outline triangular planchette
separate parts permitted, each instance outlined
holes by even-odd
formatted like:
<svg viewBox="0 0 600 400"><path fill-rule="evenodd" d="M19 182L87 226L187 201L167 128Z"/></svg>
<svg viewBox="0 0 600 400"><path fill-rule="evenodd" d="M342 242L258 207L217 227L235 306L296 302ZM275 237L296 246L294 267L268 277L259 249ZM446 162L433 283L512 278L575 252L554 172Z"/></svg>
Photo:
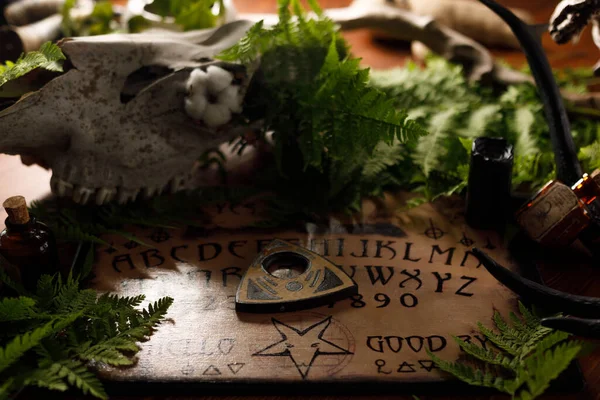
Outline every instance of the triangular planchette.
<svg viewBox="0 0 600 400"><path fill-rule="evenodd" d="M242 312L265 313L293 311L321 306L358 294L358 288L355 282L343 271L334 264L321 256L302 247L277 239L270 242L255 259L244 275L239 285L236 296L236 310ZM306 266L304 271L295 276L278 276L271 273L267 270L269 265L275 261L285 259L298 261Z"/></svg>

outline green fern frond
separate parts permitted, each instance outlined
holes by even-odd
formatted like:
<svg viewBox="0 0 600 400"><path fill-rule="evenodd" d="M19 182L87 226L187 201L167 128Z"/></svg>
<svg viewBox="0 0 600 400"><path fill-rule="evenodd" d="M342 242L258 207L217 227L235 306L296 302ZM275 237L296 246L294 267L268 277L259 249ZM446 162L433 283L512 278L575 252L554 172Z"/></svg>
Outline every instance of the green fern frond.
<svg viewBox="0 0 600 400"><path fill-rule="evenodd" d="M519 375L523 376L525 384L523 390L514 398L528 399L532 399L543 394L549 386L551 381L557 378L561 372L565 370L577 356L582 348L580 343L576 341L569 342L560 344L553 348L543 351L536 351L534 355L526 359L524 365L520 371Z"/></svg>
<svg viewBox="0 0 600 400"><path fill-rule="evenodd" d="M158 300L153 303L149 303L147 310L146 309L142 310L143 321L143 325L152 328L158 325L162 320L168 311L173 302L173 298L169 297L165 297Z"/></svg>
<svg viewBox="0 0 600 400"><path fill-rule="evenodd" d="M402 160L406 157L402 151L402 147L400 141L395 141L391 144L381 142L376 146L373 152L373 156L365 162L362 174L364 180L371 180L377 178L388 168L398 164Z"/></svg>
<svg viewBox="0 0 600 400"><path fill-rule="evenodd" d="M534 133L537 120L534 111L529 107L520 107L515 110L514 119L514 126L513 128L516 133L515 154L520 157L535 154L539 151Z"/></svg>
<svg viewBox="0 0 600 400"><path fill-rule="evenodd" d="M502 107L497 104L487 104L472 110L466 119L466 126L463 130L459 128L458 132L465 137L472 138L483 136L487 136L489 131L490 126L498 124L502 118Z"/></svg>
<svg viewBox="0 0 600 400"><path fill-rule="evenodd" d="M111 307L112 309L119 310L123 308L135 307L139 306L144 299L145 299L145 295L140 295L132 297L122 297L117 295L113 295L109 293L105 293L98 298L97 303L100 306L107 305Z"/></svg>
<svg viewBox="0 0 600 400"><path fill-rule="evenodd" d="M88 361L101 362L109 365L120 366L132 365L133 361L117 349L108 345L97 345L92 347L78 356L80 359ZM140 349L134 344L127 347L127 350L136 352ZM136 349L132 349L134 345Z"/></svg>
<svg viewBox="0 0 600 400"><path fill-rule="evenodd" d="M8 367L19 360L25 353L41 343L42 340L54 334L72 323L82 315L80 314L72 314L64 318L51 321L40 327L34 330L18 336L11 340L7 345L0 349L0 373Z"/></svg>
<svg viewBox="0 0 600 400"><path fill-rule="evenodd" d="M50 367L55 370L56 375L62 378L66 378L70 385L74 386L81 390L85 394L90 394L100 399L109 399L103 388L101 383L95 375L87 369L87 367L81 362L74 360L63 360L54 364Z"/></svg>
<svg viewBox="0 0 600 400"><path fill-rule="evenodd" d="M58 46L49 42L45 42L38 51L33 51L21 56L15 63L8 63L5 65L0 65L0 87L8 82L16 79L36 69L40 68L57 72L63 72L62 63L66 58Z"/></svg>
<svg viewBox="0 0 600 400"><path fill-rule="evenodd" d="M418 143L414 157L415 161L423 171L426 177L434 170L439 168L442 163L442 159L448 154L448 146L446 146L449 130L454 124L459 115L459 110L455 108L451 108L440 112L431 119L429 126L430 134L421 138Z"/></svg>
<svg viewBox="0 0 600 400"><path fill-rule="evenodd" d="M4 322L17 321L34 317L38 314L34 309L36 303L34 299L26 297L21 297L17 298L4 298L0 299L0 322Z"/></svg>
<svg viewBox="0 0 600 400"><path fill-rule="evenodd" d="M14 389L13 390L14 382L14 378L10 378L3 381L5 382L0 383L0 400L8 400L11 393Z"/></svg>
<svg viewBox="0 0 600 400"><path fill-rule="evenodd" d="M579 158L585 163L590 167L588 167L589 171L600 168L600 141L596 141L589 145L584 147L580 148L579 153Z"/></svg>
<svg viewBox="0 0 600 400"><path fill-rule="evenodd" d="M500 352L496 352L492 350L481 347L471 343L466 342L457 337L453 336L453 338L461 348L468 354L488 364L501 366L510 370L514 370L516 366L515 358L510 357Z"/></svg>
<svg viewBox="0 0 600 400"><path fill-rule="evenodd" d="M444 371L450 373L462 381L471 385L491 388L505 393L512 394L512 383L498 376L495 376L489 372L483 372L463 363L454 363L442 360L432 353L427 350L427 353L439 368Z"/></svg>
<svg viewBox="0 0 600 400"><path fill-rule="evenodd" d="M57 374L58 370L56 367L49 366L51 367L38 369L30 373L24 381L24 386L36 386L40 388L44 388L52 390L61 391L66 391L68 388L67 384L64 382L64 378Z"/></svg>
<svg viewBox="0 0 600 400"><path fill-rule="evenodd" d="M472 385L493 388L511 395L516 399L531 400L541 395L549 386L551 381L557 378L570 364L580 352L583 346L580 342L568 340L569 334L541 326L539 318L526 308L523 304L519 303L520 316L510 312L510 324L496 310L493 317L494 324L498 332L493 331L478 323L480 330L498 350L486 348L467 342L455 337L453 338L468 357L465 361L450 362L442 360L428 351L431 358L441 369ZM471 363L474 359L478 363Z"/></svg>
<svg viewBox="0 0 600 400"><path fill-rule="evenodd" d="M520 301L518 303L519 312L522 316L525 322L528 327L534 329L539 327L540 325L540 318L537 317L533 312L529 311L525 305Z"/></svg>

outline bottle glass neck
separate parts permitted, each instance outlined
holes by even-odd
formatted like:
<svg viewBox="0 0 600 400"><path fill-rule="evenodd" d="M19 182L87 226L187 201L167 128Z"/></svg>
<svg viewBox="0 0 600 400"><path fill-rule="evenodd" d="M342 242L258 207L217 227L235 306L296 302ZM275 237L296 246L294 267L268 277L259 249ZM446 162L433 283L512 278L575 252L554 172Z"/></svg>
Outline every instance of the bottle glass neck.
<svg viewBox="0 0 600 400"><path fill-rule="evenodd" d="M8 218L6 218L5 223L6 229L8 233L19 233L24 232L31 229L35 224L35 217L31 214L28 222L24 224L15 224L10 222Z"/></svg>

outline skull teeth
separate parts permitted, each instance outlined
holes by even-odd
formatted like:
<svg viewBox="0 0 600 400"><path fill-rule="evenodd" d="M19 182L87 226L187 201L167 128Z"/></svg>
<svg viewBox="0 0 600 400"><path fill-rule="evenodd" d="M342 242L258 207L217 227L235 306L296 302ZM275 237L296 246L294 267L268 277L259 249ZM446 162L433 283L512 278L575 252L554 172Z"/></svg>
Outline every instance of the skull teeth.
<svg viewBox="0 0 600 400"><path fill-rule="evenodd" d="M53 191L62 197L68 197L73 195L73 184L70 183L59 178L53 176L51 180L51 187Z"/></svg>
<svg viewBox="0 0 600 400"><path fill-rule="evenodd" d="M86 204L91 197L93 196L96 191L95 189L81 186L77 186L73 192L73 200L77 203L82 204Z"/></svg>
<svg viewBox="0 0 600 400"><path fill-rule="evenodd" d="M117 196L117 200L119 204L124 204L131 201L134 201L141 189L137 188L130 189L128 188L120 188L118 191Z"/></svg>
<svg viewBox="0 0 600 400"><path fill-rule="evenodd" d="M188 174L181 174L174 177L162 186L128 188L118 187L120 188L107 187L92 188L74 184L53 175L51 181L51 189L58 197L71 197L74 202L82 205L93 202L97 205L103 205L115 201L122 204L136 200L140 196L141 198L148 199L166 192L169 193L174 193L186 188L191 179L195 175L193 171Z"/></svg>
<svg viewBox="0 0 600 400"><path fill-rule="evenodd" d="M96 192L96 203L97 205L101 205L109 202L112 201L116 194L116 189L111 188L107 188L101 187L103 188L99 188Z"/></svg>

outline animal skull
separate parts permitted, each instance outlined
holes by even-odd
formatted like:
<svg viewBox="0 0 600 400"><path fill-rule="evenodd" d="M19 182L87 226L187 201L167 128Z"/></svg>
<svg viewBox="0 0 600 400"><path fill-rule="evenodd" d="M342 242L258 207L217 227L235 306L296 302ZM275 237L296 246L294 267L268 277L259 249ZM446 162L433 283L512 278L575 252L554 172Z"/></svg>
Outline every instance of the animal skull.
<svg viewBox="0 0 600 400"><path fill-rule="evenodd" d="M50 81L39 90L22 97L17 103L0 112L0 153L21 154L23 161L29 157L52 169L51 189L58 196L69 196L79 203L94 202L101 204L114 200L122 203L135 199L138 195L151 196L166 190L176 192L192 182L197 159L202 153L239 135L248 128L222 117L208 123L192 118L185 105L191 88L188 82L192 74L204 74L197 69L219 71L221 89L224 73L239 86L234 92L242 98L251 79L241 65L219 62L212 59L216 54L238 42L252 24L246 21L236 21L216 29L186 33L112 35L67 39L59 43L67 59L66 72ZM142 71L154 73L149 80L135 81Z"/></svg>

